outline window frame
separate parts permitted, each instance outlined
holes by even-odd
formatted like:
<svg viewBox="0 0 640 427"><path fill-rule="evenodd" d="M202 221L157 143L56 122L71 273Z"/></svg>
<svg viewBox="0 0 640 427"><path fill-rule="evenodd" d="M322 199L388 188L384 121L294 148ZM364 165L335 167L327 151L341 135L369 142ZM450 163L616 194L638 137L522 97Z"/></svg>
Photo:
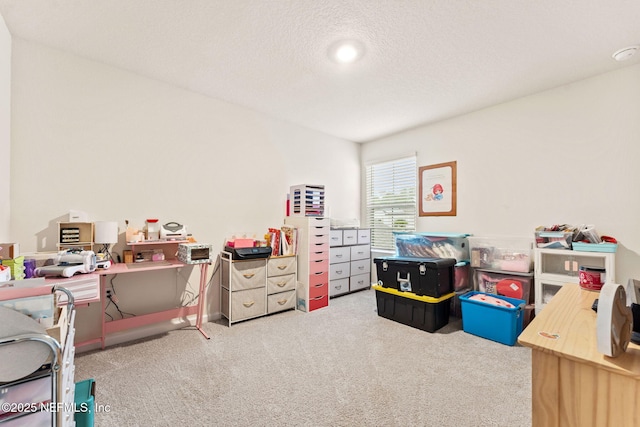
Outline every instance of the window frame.
<svg viewBox="0 0 640 427"><path fill-rule="evenodd" d="M416 155L412 154L366 163L364 174L364 215L367 225L371 230L371 249L378 251L396 251L395 245L394 232L415 232L416 226L418 209L417 198L417 178L418 172ZM374 200L374 194L377 194L378 200ZM381 200L388 195L387 200Z"/></svg>

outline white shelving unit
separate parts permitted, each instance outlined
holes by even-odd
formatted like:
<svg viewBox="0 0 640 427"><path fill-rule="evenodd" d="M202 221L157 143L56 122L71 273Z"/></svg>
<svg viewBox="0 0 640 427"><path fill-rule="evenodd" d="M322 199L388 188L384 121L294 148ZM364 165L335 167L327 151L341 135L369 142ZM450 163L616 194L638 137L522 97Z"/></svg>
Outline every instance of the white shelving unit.
<svg viewBox="0 0 640 427"><path fill-rule="evenodd" d="M571 283L579 284L579 270L581 266L605 268L606 279L605 283L615 283L615 253L605 252L589 252L570 250L548 249L535 249L535 307L536 315L541 310L564 284Z"/></svg>
<svg viewBox="0 0 640 427"><path fill-rule="evenodd" d="M330 229L330 246L329 293L330 297L335 297L346 293L369 288L371 284L370 272L371 268L370 229L356 228L351 229Z"/></svg>

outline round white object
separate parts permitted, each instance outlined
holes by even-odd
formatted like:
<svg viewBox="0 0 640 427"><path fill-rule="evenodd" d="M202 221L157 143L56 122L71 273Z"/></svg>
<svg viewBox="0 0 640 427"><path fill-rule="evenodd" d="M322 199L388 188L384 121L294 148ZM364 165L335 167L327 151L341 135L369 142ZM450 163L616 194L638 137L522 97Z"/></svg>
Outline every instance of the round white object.
<svg viewBox="0 0 640 427"><path fill-rule="evenodd" d="M37 341L24 341L0 346L0 382L7 382L14 381L33 373L49 360L52 353L50 348L47 344ZM18 335L34 333L46 335L46 328L31 318L15 310L4 307L0 307L0 338L9 338Z"/></svg>
<svg viewBox="0 0 640 427"><path fill-rule="evenodd" d="M625 352L630 341L633 324L633 319L630 307L626 306L626 292L622 285L611 283L606 283L601 289L598 301L596 326L597 340L597 348L600 353L610 357L616 357Z"/></svg>

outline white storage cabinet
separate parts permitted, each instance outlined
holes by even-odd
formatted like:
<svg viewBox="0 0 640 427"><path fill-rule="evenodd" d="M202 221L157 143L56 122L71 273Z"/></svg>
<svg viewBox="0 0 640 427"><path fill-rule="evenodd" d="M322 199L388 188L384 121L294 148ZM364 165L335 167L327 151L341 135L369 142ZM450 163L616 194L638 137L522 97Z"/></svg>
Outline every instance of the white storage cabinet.
<svg viewBox="0 0 640 427"><path fill-rule="evenodd" d="M333 297L360 290L369 288L371 284L371 268L370 229L362 228L352 229L330 229L330 255L329 278L329 296Z"/></svg>
<svg viewBox="0 0 640 427"><path fill-rule="evenodd" d="M538 314L561 287L567 283L579 283L579 272L580 266L586 266L604 268L606 276L606 283L615 283L615 253L607 252L587 252L571 250L553 249L543 249L535 248L534 274L535 288L535 310Z"/></svg>

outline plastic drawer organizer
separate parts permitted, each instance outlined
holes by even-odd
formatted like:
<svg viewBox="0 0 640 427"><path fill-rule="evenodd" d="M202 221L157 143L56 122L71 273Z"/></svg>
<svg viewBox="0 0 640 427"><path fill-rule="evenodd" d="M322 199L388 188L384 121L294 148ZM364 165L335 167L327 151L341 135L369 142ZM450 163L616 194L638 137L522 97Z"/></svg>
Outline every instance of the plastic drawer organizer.
<svg viewBox="0 0 640 427"><path fill-rule="evenodd" d="M536 231L535 234L536 248L569 250L572 249L573 232L567 231Z"/></svg>
<svg viewBox="0 0 640 427"><path fill-rule="evenodd" d="M604 283L615 283L616 279L615 268L615 252L601 251L579 251L574 248L574 250L542 249L535 249L535 313L539 313L563 285L567 283L580 283L580 276L581 268L604 270ZM589 248L601 245L593 243Z"/></svg>

